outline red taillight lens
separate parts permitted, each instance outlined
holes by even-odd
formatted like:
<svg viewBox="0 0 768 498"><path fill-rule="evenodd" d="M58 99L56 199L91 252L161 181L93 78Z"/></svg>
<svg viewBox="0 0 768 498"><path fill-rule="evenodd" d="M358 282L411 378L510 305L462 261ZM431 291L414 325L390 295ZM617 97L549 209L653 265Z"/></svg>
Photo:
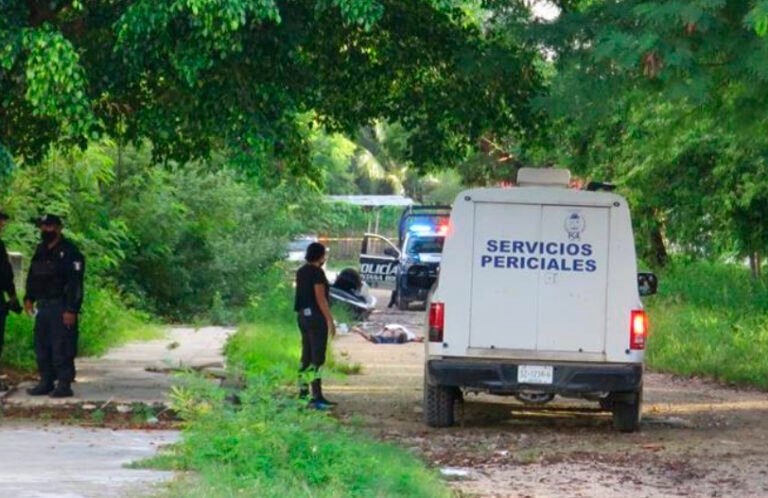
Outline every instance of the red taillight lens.
<svg viewBox="0 0 768 498"><path fill-rule="evenodd" d="M648 322L646 313L642 310L634 310L631 314L630 341L630 349L635 350L644 350L648 333Z"/></svg>
<svg viewBox="0 0 768 498"><path fill-rule="evenodd" d="M444 303L437 303L431 303L429 311L429 342L443 342L444 320Z"/></svg>

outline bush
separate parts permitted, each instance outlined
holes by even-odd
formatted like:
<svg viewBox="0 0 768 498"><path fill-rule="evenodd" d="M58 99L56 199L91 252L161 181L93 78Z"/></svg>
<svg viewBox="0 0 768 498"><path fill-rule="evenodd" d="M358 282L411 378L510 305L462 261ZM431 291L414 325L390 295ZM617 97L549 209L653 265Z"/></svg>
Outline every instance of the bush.
<svg viewBox="0 0 768 498"><path fill-rule="evenodd" d="M753 281L747 269L738 266L706 262L697 262L686 264L674 264L660 276L659 295L649 301L651 335L648 345L648 363L652 369L689 376L694 375L709 376L724 382L751 385L768 388L768 324L768 291L764 282Z"/></svg>
<svg viewBox="0 0 768 498"><path fill-rule="evenodd" d="M54 149L42 163L32 168L19 169L7 178L0 177L0 186L4 190L3 209L11 215L12 221L3 237L9 249L19 251L30 257L38 240L36 229L28 220L45 212L55 212L65 218L65 234L78 244L88 260L88 274L132 297L135 305L173 320L207 319L212 305L218 305L216 320L229 320L228 310L247 306L249 297L257 291L261 273L283 257L287 242L292 235L324 224L318 212L319 195L300 182L285 184L266 190L229 166L220 158L187 164L159 163L153 160L150 146L121 146L106 141L92 144L86 150L63 153Z"/></svg>

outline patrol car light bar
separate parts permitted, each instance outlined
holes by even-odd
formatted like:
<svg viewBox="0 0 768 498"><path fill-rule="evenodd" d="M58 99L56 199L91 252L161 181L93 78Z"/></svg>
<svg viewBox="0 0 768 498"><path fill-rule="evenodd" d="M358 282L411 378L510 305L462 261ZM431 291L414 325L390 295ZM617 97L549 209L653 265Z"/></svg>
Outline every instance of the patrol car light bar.
<svg viewBox="0 0 768 498"><path fill-rule="evenodd" d="M646 312L642 310L633 310L631 313L630 347L633 350L643 350L645 347L648 331L648 324Z"/></svg>
<svg viewBox="0 0 768 498"><path fill-rule="evenodd" d="M443 342L444 322L444 311L445 307L443 303L436 302L430 304L429 315L429 342Z"/></svg>
<svg viewBox="0 0 768 498"><path fill-rule="evenodd" d="M448 233L449 227L449 222L442 222L438 225L418 224L412 225L408 228L410 232L419 234L430 235L444 235Z"/></svg>
<svg viewBox="0 0 768 498"><path fill-rule="evenodd" d="M413 225L409 227L409 231L416 233L423 233L432 232L434 227L430 225L418 224L417 225Z"/></svg>

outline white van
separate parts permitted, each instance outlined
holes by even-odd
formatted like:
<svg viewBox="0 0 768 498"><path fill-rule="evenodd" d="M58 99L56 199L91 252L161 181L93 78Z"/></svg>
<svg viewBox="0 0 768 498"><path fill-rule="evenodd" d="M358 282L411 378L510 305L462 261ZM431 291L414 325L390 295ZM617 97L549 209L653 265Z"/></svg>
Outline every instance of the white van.
<svg viewBox="0 0 768 498"><path fill-rule="evenodd" d="M644 295L656 292L656 278L647 272L638 276L632 228L627 200L613 193L569 189L570 172L560 169L523 169L519 171L517 188L476 188L459 194L454 203L439 276L429 300L429 335L426 347L424 418L429 426L442 427L454 424L454 404L467 390L502 395L514 395L527 402L547 402L557 395L590 399L613 412L614 427L622 431L637 431L641 416L644 350L648 323L640 300L639 281Z"/></svg>

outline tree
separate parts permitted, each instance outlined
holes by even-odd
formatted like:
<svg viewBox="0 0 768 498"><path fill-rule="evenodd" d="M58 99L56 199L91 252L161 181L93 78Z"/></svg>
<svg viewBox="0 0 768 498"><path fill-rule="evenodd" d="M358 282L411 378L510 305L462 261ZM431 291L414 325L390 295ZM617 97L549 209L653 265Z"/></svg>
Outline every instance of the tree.
<svg viewBox="0 0 768 498"><path fill-rule="evenodd" d="M674 2L610 1L561 3L562 15L554 22L534 25L528 33L546 45L555 70L548 82L548 91L537 99L538 108L546 111L552 123L538 157L567 165L583 176L616 181L633 204L641 253L650 264L664 264L668 245L692 255L749 254L765 249L768 240L757 222L765 213L766 183L762 169L768 149L764 131L768 83L765 3L730 0L684 0Z"/></svg>
<svg viewBox="0 0 768 498"><path fill-rule="evenodd" d="M84 146L92 137L107 134L124 143L151 139L156 157L182 160L210 155L212 150L228 148L245 168L267 178L308 168L307 139L296 117L312 109L330 131L351 132L378 117L402 123L408 130L419 130L410 139L412 155L418 164L454 162L487 130L521 129L533 123L528 101L541 83L533 63L538 56L534 46L485 32L458 0L226 0L115 0L0 0L0 143L11 155L33 162L42 158L51 143Z"/></svg>

